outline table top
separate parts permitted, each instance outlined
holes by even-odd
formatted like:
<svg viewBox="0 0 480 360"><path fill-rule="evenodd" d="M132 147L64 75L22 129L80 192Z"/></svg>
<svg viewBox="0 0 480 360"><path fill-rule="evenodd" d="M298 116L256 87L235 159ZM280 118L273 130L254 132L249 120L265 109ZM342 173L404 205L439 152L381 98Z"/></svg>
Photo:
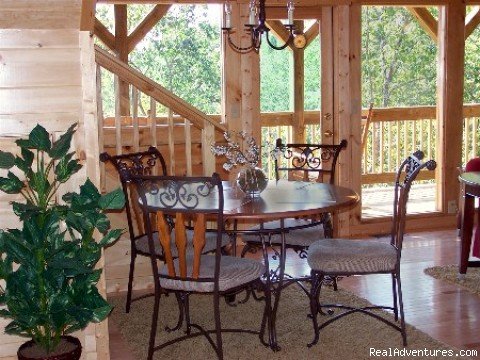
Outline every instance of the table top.
<svg viewBox="0 0 480 360"><path fill-rule="evenodd" d="M298 216L318 214L324 212L331 212L344 207L355 204L359 201L359 196L352 190L346 188L324 183L293 181L282 180L276 181L269 181L267 188L257 197L253 198L245 196L241 190L236 187L236 185L229 182L224 182L224 195L225 199L224 214L227 217L231 217L254 220L265 220L287 218Z"/></svg>
<svg viewBox="0 0 480 360"><path fill-rule="evenodd" d="M279 219L330 212L355 204L359 201L359 196L351 189L323 183L280 180L279 181L271 180L266 189L258 196L253 198L245 195L238 187L236 182L223 181L224 207L224 217L229 218L260 221ZM218 192L212 191L203 196L194 197L196 202L198 199L198 207L205 209L214 208L218 202ZM172 208L168 209L160 202L158 193L147 193L146 198L150 209L155 210L174 211L183 205L179 203Z"/></svg>
<svg viewBox="0 0 480 360"><path fill-rule="evenodd" d="M474 186L480 186L480 172L464 172L459 175L459 180L467 185Z"/></svg>

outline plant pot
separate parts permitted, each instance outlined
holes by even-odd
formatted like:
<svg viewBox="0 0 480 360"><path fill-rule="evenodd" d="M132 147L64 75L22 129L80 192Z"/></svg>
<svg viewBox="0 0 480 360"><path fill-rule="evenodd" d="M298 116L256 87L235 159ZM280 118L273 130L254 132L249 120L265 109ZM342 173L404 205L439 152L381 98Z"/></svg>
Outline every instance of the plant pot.
<svg viewBox="0 0 480 360"><path fill-rule="evenodd" d="M248 166L241 169L238 175L237 180L238 185L241 190L248 196L254 197L258 196L267 186L268 182L268 178L263 169L256 167L252 167Z"/></svg>
<svg viewBox="0 0 480 360"><path fill-rule="evenodd" d="M45 354L44 350L39 347L33 340L31 340L21 345L17 352L18 360L25 360L79 360L81 356L82 348L80 341L76 338L71 336L62 336L60 343L54 351L49 354Z"/></svg>

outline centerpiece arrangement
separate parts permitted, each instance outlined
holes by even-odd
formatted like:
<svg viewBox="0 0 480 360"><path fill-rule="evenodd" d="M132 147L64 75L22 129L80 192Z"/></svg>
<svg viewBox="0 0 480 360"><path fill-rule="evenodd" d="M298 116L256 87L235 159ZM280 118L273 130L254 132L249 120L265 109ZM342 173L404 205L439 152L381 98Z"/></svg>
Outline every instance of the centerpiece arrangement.
<svg viewBox="0 0 480 360"><path fill-rule="evenodd" d="M91 322L100 322L108 316L112 308L98 291L96 285L100 278L102 270L95 267L102 254L102 249L116 241L123 230L110 230L110 222L104 211L123 208L125 199L120 188L102 196L93 183L87 179L77 192L67 193L60 198L57 190L83 167L70 150L72 137L75 131L76 124L70 127L58 140L52 143L49 134L40 124L32 130L27 139L17 140L19 155L0 151L0 169L8 170L7 177L0 177L0 190L8 194L19 194L25 202L12 202L13 210L18 219L18 229L0 229L0 316L12 320L5 328L5 333L32 338L18 349L18 359L76 360L81 357L81 345L78 339L67 335L84 328Z"/></svg>
<svg viewBox="0 0 480 360"><path fill-rule="evenodd" d="M239 188L248 196L257 196L267 187L268 181L267 176L263 170L257 166L260 159L260 147L256 144L255 139L244 131L237 132L231 131L224 133L226 144L212 144L211 149L212 153L217 156L225 156L227 160L222 166L227 172L238 166L242 166L238 174L237 181Z"/></svg>

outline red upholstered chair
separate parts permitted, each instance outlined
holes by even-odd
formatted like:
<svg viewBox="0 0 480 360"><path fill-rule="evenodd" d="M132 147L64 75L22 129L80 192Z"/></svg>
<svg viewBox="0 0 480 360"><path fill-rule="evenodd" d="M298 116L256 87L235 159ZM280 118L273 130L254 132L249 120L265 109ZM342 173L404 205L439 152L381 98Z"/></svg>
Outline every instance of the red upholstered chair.
<svg viewBox="0 0 480 360"><path fill-rule="evenodd" d="M480 213L477 208L478 222L474 234L474 239L473 244L472 255L476 257L480 257ZM467 163L464 170L466 172L480 172L480 157L470 159ZM461 202L459 205L460 210L457 216L457 220L458 228L461 228L461 212L460 212L463 206ZM461 201L463 201L463 188L462 190L461 197Z"/></svg>

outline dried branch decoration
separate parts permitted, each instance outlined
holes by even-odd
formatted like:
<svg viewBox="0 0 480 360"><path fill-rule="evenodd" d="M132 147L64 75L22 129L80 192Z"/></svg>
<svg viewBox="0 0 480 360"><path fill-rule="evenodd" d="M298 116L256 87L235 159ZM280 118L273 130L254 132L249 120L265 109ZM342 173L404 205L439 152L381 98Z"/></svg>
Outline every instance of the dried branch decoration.
<svg viewBox="0 0 480 360"><path fill-rule="evenodd" d="M224 137L226 141L226 144L211 144L211 152L216 156L225 156L227 160L223 165L223 167L226 171L230 171L234 167L238 165L247 165L254 167L258 164L260 156L260 147L257 145L253 136L249 135L244 131L237 132L233 131L224 132ZM242 141L236 141L239 137Z"/></svg>

